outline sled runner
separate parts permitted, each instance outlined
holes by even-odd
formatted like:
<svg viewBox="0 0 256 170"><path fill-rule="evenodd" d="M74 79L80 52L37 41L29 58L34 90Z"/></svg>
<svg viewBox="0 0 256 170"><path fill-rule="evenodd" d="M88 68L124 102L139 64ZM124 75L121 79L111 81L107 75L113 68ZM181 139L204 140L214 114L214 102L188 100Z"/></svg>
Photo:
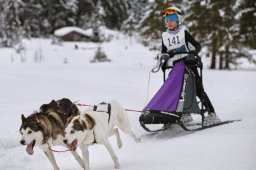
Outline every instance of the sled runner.
<svg viewBox="0 0 256 170"><path fill-rule="evenodd" d="M165 65L169 58L169 54L160 54L158 57L158 63L156 67L152 69L152 72L158 72L162 66L164 78L164 83L158 91L149 102L143 110L143 114L139 117L140 124L146 131L151 132L163 131L168 129L169 125L174 124L178 124L182 128L187 131L196 131L205 129L241 120L232 120L224 121L216 123L209 125L205 125L205 114L207 111L204 107L203 103L204 97L202 93L202 98L198 100L197 96L195 74L191 68L200 69L199 74L199 79L202 83L202 73L203 65L200 56L196 54L190 52L186 53L176 53L174 56L179 58L173 62L175 63L172 68L167 79L166 80L165 72L166 68ZM191 114L201 115L201 119L200 123L189 123L189 125L185 122L183 118ZM147 126L152 124L163 124L162 128L156 130L152 130Z"/></svg>

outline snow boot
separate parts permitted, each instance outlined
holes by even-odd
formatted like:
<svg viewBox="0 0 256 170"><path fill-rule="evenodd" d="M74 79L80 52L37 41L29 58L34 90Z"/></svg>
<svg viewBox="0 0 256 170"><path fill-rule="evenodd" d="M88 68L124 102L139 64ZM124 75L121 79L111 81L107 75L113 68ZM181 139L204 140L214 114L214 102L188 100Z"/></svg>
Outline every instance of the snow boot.
<svg viewBox="0 0 256 170"><path fill-rule="evenodd" d="M181 118L181 121L185 124L186 124L193 121L193 119L191 115L192 114L183 114Z"/></svg>
<svg viewBox="0 0 256 170"><path fill-rule="evenodd" d="M217 113L212 112L210 113L209 114L209 115L205 117L203 124L203 126L208 126L220 123L221 121L217 115L215 114Z"/></svg>

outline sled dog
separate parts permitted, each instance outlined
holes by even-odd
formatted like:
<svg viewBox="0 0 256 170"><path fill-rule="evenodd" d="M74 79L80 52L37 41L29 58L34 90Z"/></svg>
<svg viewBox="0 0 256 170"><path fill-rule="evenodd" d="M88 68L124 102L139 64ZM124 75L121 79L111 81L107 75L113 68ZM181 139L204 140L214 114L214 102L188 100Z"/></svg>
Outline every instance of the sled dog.
<svg viewBox="0 0 256 170"><path fill-rule="evenodd" d="M35 112L26 118L22 113L22 117L21 115L22 123L20 128L21 138L20 144L27 145L26 151L29 155L33 155L34 151L33 150L34 146L36 146L43 150L45 154L53 166L54 170L60 170L56 163L53 153L50 151L50 147L54 145L61 145L69 148L68 144L63 143L64 135L64 128L68 118L74 116L79 115L79 111L77 108L69 99L64 98L57 101L52 100L49 104L43 104L38 111ZM71 151L72 154L78 162L84 169L84 165L83 161L76 151Z"/></svg>
<svg viewBox="0 0 256 170"><path fill-rule="evenodd" d="M122 142L120 137L118 127L125 133L129 135L138 143L140 142L140 138L137 138L135 134L132 132L128 118L128 117L125 111L118 103L114 101L110 101L109 103L102 103L93 107L95 109L84 111L81 115L70 117L65 127L65 135L63 143L70 144L70 149L74 151L79 146L82 152L83 159L86 170L89 170L89 154L88 149L89 145L96 143L104 145L107 149L111 156L115 166L114 165L115 169L119 169L120 165L117 157L113 150L111 145L108 140L108 136L116 135L118 148L122 148Z"/></svg>

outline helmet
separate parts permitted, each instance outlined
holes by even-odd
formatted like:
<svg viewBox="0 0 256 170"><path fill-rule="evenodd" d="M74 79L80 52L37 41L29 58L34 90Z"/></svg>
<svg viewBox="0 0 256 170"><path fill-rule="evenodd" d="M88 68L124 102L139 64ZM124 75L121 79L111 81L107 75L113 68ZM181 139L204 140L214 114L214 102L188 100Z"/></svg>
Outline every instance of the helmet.
<svg viewBox="0 0 256 170"><path fill-rule="evenodd" d="M176 14L178 16L178 20L177 24L180 25L181 24L183 20L182 21L183 18L181 14L181 10L179 8L172 6L173 7L169 7L163 10L162 15L163 19L164 18L169 14Z"/></svg>

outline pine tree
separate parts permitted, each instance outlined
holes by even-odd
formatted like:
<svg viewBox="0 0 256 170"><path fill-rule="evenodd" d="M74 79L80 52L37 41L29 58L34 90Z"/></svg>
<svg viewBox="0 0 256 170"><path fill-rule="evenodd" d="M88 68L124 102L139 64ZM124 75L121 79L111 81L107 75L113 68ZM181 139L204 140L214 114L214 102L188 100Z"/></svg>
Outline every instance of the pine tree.
<svg viewBox="0 0 256 170"><path fill-rule="evenodd" d="M241 15L242 16L250 16L250 18L255 18L255 2L253 7L252 1L248 1L230 0L224 1L220 0L210 1L205 0L203 1L195 0L191 2L189 8L190 13L186 19L190 22L190 30L195 37L199 39L203 46L206 46L211 52L211 64L210 68L213 69L217 68L216 61L216 57L219 56L219 69L230 69L230 64L235 65L239 64L237 62L239 58L243 57L248 58L250 61L251 59L250 53L246 52L245 47L252 47L253 42L255 44L255 24L255 19L242 19Z"/></svg>
<svg viewBox="0 0 256 170"><path fill-rule="evenodd" d="M76 24L75 25L85 29L92 27L92 25L91 25L93 21L92 16L93 16L95 12L94 9L96 4L91 0L77 0L77 5L78 7L76 12L75 17Z"/></svg>
<svg viewBox="0 0 256 170"><path fill-rule="evenodd" d="M255 48L256 40L256 5L255 0L248 0L244 1L241 1L241 5L239 6L240 12L239 14L241 15L240 20L240 26L241 42L244 46L252 48Z"/></svg>
<svg viewBox="0 0 256 170"><path fill-rule="evenodd" d="M221 29L222 19L220 15L219 11L221 4L221 0L210 1L204 0L205 1L198 0L194 0L190 2L187 16L186 19L189 23L189 29L193 36L200 42L202 46L206 46L209 48L207 49L211 51L211 63L210 68L215 70L216 66L216 58L220 47L221 41L218 37L222 34Z"/></svg>
<svg viewBox="0 0 256 170"><path fill-rule="evenodd" d="M151 3L149 7L148 6L148 11L142 21L139 27L141 28L140 34L143 38L143 44L146 45L150 45L148 44L152 41L160 41L161 39L161 34L163 30L164 32L164 27L163 25L161 13L162 11L167 5L166 5L168 1L158 0L156 0L155 3Z"/></svg>
<svg viewBox="0 0 256 170"><path fill-rule="evenodd" d="M218 2L218 6L220 13L221 19L219 32L218 37L220 44L219 43L219 48L223 50L218 50L218 53L220 57L220 61L218 62L222 62L224 63L220 63L220 69L224 68L225 69L230 69L230 65L236 66L236 65L240 64L237 62L239 58L246 58L250 60L251 59L251 55L245 50L246 46L247 43L244 43L240 40L243 40L243 34L241 34L241 20L241 15L241 1L235 0L227 0L225 1L220 1ZM251 20L247 20L247 21L242 23L247 25L246 29L247 27L248 28L252 25ZM249 32L253 34L255 35L255 33L248 31ZM255 28L254 24L251 26ZM247 6L249 3L246 2ZM245 1L242 2L243 3L245 3ZM252 8L252 6L248 8ZM252 21L255 22L253 19ZM254 9L255 12L255 8L253 8ZM250 16L253 17L253 15ZM224 54L224 59L223 57Z"/></svg>
<svg viewBox="0 0 256 170"><path fill-rule="evenodd" d="M0 0L0 47L2 47L4 39L4 22L5 16L3 10L4 12L4 8L5 0Z"/></svg>
<svg viewBox="0 0 256 170"><path fill-rule="evenodd" d="M225 58L224 60L223 55L219 55L220 57L220 61L219 68L222 69L224 65L224 69L230 69L230 63L236 64L235 58L237 58L237 54L233 52L232 52L235 47L236 49L238 44L236 36L237 38L237 31L238 23L235 17L236 13L236 9L235 4L236 6L236 0L229 0L225 1L219 1L217 7L222 11L219 11L221 18L220 22L218 38L220 43L218 53L224 53L220 50L222 46L224 49ZM225 66L223 63L225 60Z"/></svg>
<svg viewBox="0 0 256 170"><path fill-rule="evenodd" d="M116 28L116 29L120 30L122 25L122 22L128 18L128 12L127 14L128 9L128 5L129 0L117 0L113 1L105 0L101 0L101 3L103 8L105 12L105 16L103 16L103 21L104 19L105 24L107 27L112 29Z"/></svg>
<svg viewBox="0 0 256 170"><path fill-rule="evenodd" d="M130 45L132 42L132 38L133 36L137 38L139 36L135 36L140 29L139 27L139 23L144 16L148 5L148 0L129 0L127 4L128 7L127 8L128 18L122 22L121 31L126 34L130 37Z"/></svg>
<svg viewBox="0 0 256 170"><path fill-rule="evenodd" d="M91 26L93 29L93 35L92 40L96 42L100 42L101 41L100 32L100 31L99 27L104 25L103 17L105 14L105 12L102 6L101 1L97 1L99 2L96 4L95 3L94 11L91 17L92 21Z"/></svg>
<svg viewBox="0 0 256 170"><path fill-rule="evenodd" d="M19 5L19 17L24 33L23 31L23 36L27 38L33 37L37 37L41 35L42 34L41 31L46 31L50 28L45 28L41 29L40 26L42 24L41 17L45 18L42 12L44 8L43 7L37 0L33 0L29 1L25 1Z"/></svg>
<svg viewBox="0 0 256 170"><path fill-rule="evenodd" d="M146 9L145 15L142 19L139 25L140 30L140 34L142 38L142 43L145 45L150 45L148 44L152 42L154 43L158 43L160 47L161 41L161 36L162 32L166 30L164 22L162 15L162 11L166 8L172 6L176 6L180 8L181 8L182 11L184 7L183 7L185 0L183 3L183 0L156 0L153 2L149 3L148 7L144 9Z"/></svg>
<svg viewBox="0 0 256 170"><path fill-rule="evenodd" d="M128 12L129 16L122 24L122 25L121 29L126 33L131 34L136 31L140 30L139 24L142 19L145 15L146 11L147 13L148 8L147 8L149 4L148 0L130 0L132 1L128 1L128 9L127 14Z"/></svg>
<svg viewBox="0 0 256 170"><path fill-rule="evenodd" d="M16 44L21 40L21 32L20 21L18 17L18 7L19 5L17 1L11 0L9 1L4 1L3 6L3 12L2 17L4 17L2 23L2 45L6 47L12 47Z"/></svg>

